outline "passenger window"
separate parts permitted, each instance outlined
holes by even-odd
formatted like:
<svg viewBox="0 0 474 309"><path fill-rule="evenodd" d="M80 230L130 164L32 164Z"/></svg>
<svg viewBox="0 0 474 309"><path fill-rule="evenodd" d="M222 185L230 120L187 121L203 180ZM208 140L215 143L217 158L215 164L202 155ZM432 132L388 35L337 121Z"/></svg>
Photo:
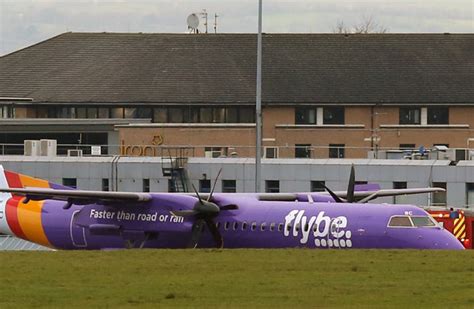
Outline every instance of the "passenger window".
<svg viewBox="0 0 474 309"><path fill-rule="evenodd" d="M318 226L319 225L315 224L313 226L313 232L316 232L318 230Z"/></svg>
<svg viewBox="0 0 474 309"><path fill-rule="evenodd" d="M217 222L216 224L216 228L219 229L220 227L220 222Z"/></svg>
<svg viewBox="0 0 474 309"><path fill-rule="evenodd" d="M293 225L289 224L286 229L287 229L288 232L291 231L292 227L292 226Z"/></svg>
<svg viewBox="0 0 474 309"><path fill-rule="evenodd" d="M275 223L272 222L270 225L270 231L273 232L275 228Z"/></svg>
<svg viewBox="0 0 474 309"><path fill-rule="evenodd" d="M262 223L260 229L262 230L260 231L265 231L266 225L266 223Z"/></svg>
<svg viewBox="0 0 474 309"><path fill-rule="evenodd" d="M309 229L309 225L307 222L304 227L304 231L307 232Z"/></svg>
<svg viewBox="0 0 474 309"><path fill-rule="evenodd" d="M283 231L284 224L282 223L281 222L278 226L278 230L279 232Z"/></svg>
<svg viewBox="0 0 474 309"><path fill-rule="evenodd" d="M390 220L389 224L387 225L390 227L412 227L412 224L409 217L407 216L393 216Z"/></svg>
<svg viewBox="0 0 474 309"><path fill-rule="evenodd" d="M413 222L416 227L436 227L436 224L430 217L426 216L417 216L413 217L413 215L411 218Z"/></svg>
<svg viewBox="0 0 474 309"><path fill-rule="evenodd" d="M300 225L298 222L295 227L295 228L298 233L300 229Z"/></svg>
<svg viewBox="0 0 474 309"><path fill-rule="evenodd" d="M224 229L226 230L230 229L229 228L230 223L229 222L225 222Z"/></svg>
<svg viewBox="0 0 474 309"><path fill-rule="evenodd" d="M246 230L247 226L247 222L244 221L242 224L242 230Z"/></svg>
<svg viewBox="0 0 474 309"><path fill-rule="evenodd" d="M254 231L256 230L257 224L256 222L252 222L251 226L251 230Z"/></svg>
<svg viewBox="0 0 474 309"><path fill-rule="evenodd" d="M238 222L234 222L233 227L233 229L234 231L238 229Z"/></svg>

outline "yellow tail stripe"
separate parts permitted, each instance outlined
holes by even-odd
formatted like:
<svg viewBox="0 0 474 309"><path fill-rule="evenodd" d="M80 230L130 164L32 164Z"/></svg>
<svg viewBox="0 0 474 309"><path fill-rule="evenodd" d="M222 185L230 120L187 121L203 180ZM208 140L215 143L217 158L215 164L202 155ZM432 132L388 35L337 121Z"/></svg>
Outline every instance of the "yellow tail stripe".
<svg viewBox="0 0 474 309"><path fill-rule="evenodd" d="M46 236L43 229L42 222L42 218L41 214L44 201L30 201L26 204L24 204L22 199L19 203L17 208L18 214L18 220L21 227L27 239L33 242L38 243L45 246L52 247Z"/></svg>

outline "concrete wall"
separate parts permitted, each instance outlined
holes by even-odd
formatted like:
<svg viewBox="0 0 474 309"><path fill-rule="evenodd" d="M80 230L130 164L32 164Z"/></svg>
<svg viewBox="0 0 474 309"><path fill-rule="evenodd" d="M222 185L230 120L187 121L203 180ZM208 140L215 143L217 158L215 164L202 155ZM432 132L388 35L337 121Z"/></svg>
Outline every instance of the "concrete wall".
<svg viewBox="0 0 474 309"><path fill-rule="evenodd" d="M325 159L263 159L262 164L262 181L261 188L265 189L265 180L280 180L280 192L308 192L312 181L325 181L327 186L335 190L346 190L351 164L354 164L356 171L356 180L380 184L381 188L392 189L394 182L407 182L407 188L427 187L434 182L447 182L447 204L456 207L466 207L466 183L474 183L474 161L460 161L456 166L450 165L450 161L407 160ZM91 190L102 190L102 179L109 179L110 190L127 191L143 191L143 179L150 179L150 190L156 192L168 192L168 177L164 177L162 171L162 159L158 157L63 157L49 158L18 156L0 156L0 163L5 169L45 179L58 183L62 183L63 178L77 178L78 189ZM200 179L216 179L219 169L223 168L220 179L236 180L237 192L252 192L255 186L254 181L255 176L254 159L246 158L189 158L187 169L190 180L198 189ZM428 193L398 198L398 202L411 203L419 205L431 205L431 197ZM393 203L393 197L375 200L379 202ZM222 181L217 181L216 192L222 191Z"/></svg>

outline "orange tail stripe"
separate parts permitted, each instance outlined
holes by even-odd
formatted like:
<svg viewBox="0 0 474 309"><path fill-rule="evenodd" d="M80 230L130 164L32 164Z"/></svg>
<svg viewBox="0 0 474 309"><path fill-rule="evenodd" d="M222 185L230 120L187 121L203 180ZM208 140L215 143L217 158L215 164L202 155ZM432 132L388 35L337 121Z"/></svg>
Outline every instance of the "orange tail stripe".
<svg viewBox="0 0 474 309"><path fill-rule="evenodd" d="M21 227L19 223L18 212L18 206L22 197L21 197L15 196L17 197L10 198L7 202L5 209L6 216L7 220L7 222L11 230L16 236L21 238L26 239L26 236Z"/></svg>
<svg viewBox="0 0 474 309"><path fill-rule="evenodd" d="M20 175L20 180L24 188L31 187L45 188L49 188L49 182L44 180L38 179L23 175Z"/></svg>
<svg viewBox="0 0 474 309"><path fill-rule="evenodd" d="M18 215L19 223L27 239L33 242L38 243L45 246L51 246L44 232L42 224L42 207L45 201L29 201L26 205L22 202L18 204Z"/></svg>

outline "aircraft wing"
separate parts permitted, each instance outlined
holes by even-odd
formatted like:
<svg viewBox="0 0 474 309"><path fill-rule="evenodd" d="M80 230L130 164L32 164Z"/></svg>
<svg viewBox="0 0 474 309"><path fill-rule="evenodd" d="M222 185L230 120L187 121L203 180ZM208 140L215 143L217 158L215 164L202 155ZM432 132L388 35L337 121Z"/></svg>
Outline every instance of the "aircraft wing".
<svg viewBox="0 0 474 309"><path fill-rule="evenodd" d="M0 188L0 192L7 192L16 195L24 196L30 200L39 200L52 199L57 200L72 201L76 204L87 203L94 200L95 202L102 201L106 202L108 201L123 202L127 201L144 202L148 201L152 199L151 195L147 193L119 192L90 191L78 190L60 190L41 188Z"/></svg>
<svg viewBox="0 0 474 309"><path fill-rule="evenodd" d="M359 203L367 202L376 198L383 197L403 195L419 194L423 193L427 193L442 192L446 190L442 188L432 187L434 188L420 188L398 189L383 189L375 191L368 191L364 192L364 191L355 192L354 195L358 200ZM346 193L345 192L340 195L338 196L345 197Z"/></svg>

